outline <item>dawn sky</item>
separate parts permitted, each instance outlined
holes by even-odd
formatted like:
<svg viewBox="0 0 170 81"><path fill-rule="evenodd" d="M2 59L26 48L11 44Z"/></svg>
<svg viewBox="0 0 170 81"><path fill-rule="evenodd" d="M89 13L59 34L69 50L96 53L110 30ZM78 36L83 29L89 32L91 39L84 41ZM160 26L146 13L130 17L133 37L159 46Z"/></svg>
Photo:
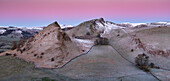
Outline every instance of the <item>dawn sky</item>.
<svg viewBox="0 0 170 81"><path fill-rule="evenodd" d="M67 24L76 25L82 22L90 19L99 18L103 17L106 21L107 20L118 23L125 22L147 22L166 21L170 21L170 0L0 0L0 26L8 26L12 25L13 26L45 26L55 21L58 21L60 25L61 24Z"/></svg>

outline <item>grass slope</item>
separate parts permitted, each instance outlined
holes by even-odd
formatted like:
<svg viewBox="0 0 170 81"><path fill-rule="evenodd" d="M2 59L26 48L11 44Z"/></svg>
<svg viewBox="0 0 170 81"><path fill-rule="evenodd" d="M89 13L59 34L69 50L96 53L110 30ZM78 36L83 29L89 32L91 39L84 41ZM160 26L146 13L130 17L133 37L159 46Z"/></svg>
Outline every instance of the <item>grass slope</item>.
<svg viewBox="0 0 170 81"><path fill-rule="evenodd" d="M75 79L88 80L86 81L97 80L106 81L110 80L114 80L118 81L122 80L129 81L133 81L137 80L139 81L143 81L144 79L148 81L155 81L156 79L152 76L151 75L144 72L140 70L130 63L124 59L110 46L94 46L90 51L89 53L80 57L79 57L66 65L65 67L58 69L53 70L53 72L59 73L63 75L68 76Z"/></svg>

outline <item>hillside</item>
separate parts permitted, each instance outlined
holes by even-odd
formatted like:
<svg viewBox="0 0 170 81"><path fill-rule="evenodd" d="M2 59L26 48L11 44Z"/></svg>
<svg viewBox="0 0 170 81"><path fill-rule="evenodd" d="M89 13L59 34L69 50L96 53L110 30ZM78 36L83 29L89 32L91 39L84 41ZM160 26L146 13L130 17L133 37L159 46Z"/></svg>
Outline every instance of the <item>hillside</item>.
<svg viewBox="0 0 170 81"><path fill-rule="evenodd" d="M136 25L130 24L129 25L125 24L118 24L108 21L106 21L102 18L98 19L95 19L84 22L74 27L69 27L64 29L56 22L49 25L41 31L36 34L32 37L31 37L22 44L18 46L15 50L10 50L0 54L2 56L10 56L19 58L24 60L28 62L32 62L36 68L50 68L54 70L47 70L53 74L57 74L65 76L73 79L84 80L98 80L99 77L101 81L102 80L129 80L127 81L143 80L144 77L146 81L150 80L152 81L159 80L168 81L170 78L170 74L169 70L170 66L170 62L169 41L169 33L170 27L168 23L163 24L159 22L155 23L140 24ZM135 58L140 54L146 54L149 58L149 63L152 63L159 67L159 69L151 68L150 72L146 72L136 67ZM44 69L42 70L46 70L48 69Z"/></svg>

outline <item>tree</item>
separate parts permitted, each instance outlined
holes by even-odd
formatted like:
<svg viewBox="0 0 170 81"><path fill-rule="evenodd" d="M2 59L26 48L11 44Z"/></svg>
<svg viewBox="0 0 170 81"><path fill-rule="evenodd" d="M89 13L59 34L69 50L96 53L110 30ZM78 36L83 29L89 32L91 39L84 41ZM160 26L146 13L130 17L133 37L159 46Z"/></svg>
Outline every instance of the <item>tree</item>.
<svg viewBox="0 0 170 81"><path fill-rule="evenodd" d="M146 54L139 54L135 59L136 65L139 66L148 66L149 56L146 56Z"/></svg>
<svg viewBox="0 0 170 81"><path fill-rule="evenodd" d="M135 59L136 66L141 69L147 72L151 71L148 69L153 68L159 69L160 67L154 65L154 63L150 63L149 65L149 56L147 56L147 55L143 53L144 54L139 54Z"/></svg>
<svg viewBox="0 0 170 81"><path fill-rule="evenodd" d="M149 56L147 56L147 55L143 53L144 54L139 54L135 59L136 66L143 70L147 72L149 72Z"/></svg>
<svg viewBox="0 0 170 81"><path fill-rule="evenodd" d="M90 35L90 32L87 32L86 35Z"/></svg>
<svg viewBox="0 0 170 81"><path fill-rule="evenodd" d="M95 41L95 45L109 45L109 40L106 38L100 38Z"/></svg>

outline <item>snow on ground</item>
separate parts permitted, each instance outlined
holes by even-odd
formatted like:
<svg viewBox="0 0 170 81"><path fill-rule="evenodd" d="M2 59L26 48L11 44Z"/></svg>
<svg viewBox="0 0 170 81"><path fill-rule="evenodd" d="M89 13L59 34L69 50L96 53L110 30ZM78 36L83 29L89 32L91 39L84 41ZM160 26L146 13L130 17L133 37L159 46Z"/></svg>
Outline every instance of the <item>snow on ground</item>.
<svg viewBox="0 0 170 81"><path fill-rule="evenodd" d="M162 26L170 25L170 22L153 22L155 23L151 23L151 25Z"/></svg>
<svg viewBox="0 0 170 81"><path fill-rule="evenodd" d="M18 30L14 32L17 33L21 34L23 32L21 30Z"/></svg>
<svg viewBox="0 0 170 81"><path fill-rule="evenodd" d="M119 23L122 24L129 24L133 27L140 25L144 25L142 24L146 25L148 23L133 23L127 22L125 23Z"/></svg>
<svg viewBox="0 0 170 81"><path fill-rule="evenodd" d="M0 28L4 28L13 29L19 29L17 28L22 29L32 29L43 30L44 27L18 27L8 28L11 26L0 26Z"/></svg>
<svg viewBox="0 0 170 81"><path fill-rule="evenodd" d="M170 25L170 22L156 22L164 25Z"/></svg>
<svg viewBox="0 0 170 81"><path fill-rule="evenodd" d="M128 23L119 23L122 24L129 24L133 27L140 25L145 25L156 26L169 25L170 25L170 22L160 22L148 23L132 23L126 22Z"/></svg>
<svg viewBox="0 0 170 81"><path fill-rule="evenodd" d="M169 25L170 25L170 21L169 23L166 24Z"/></svg>
<svg viewBox="0 0 170 81"><path fill-rule="evenodd" d="M7 30L4 29L0 29L0 34L2 34Z"/></svg>
<svg viewBox="0 0 170 81"><path fill-rule="evenodd" d="M130 24L134 27L140 25L146 25L146 23L132 23Z"/></svg>
<svg viewBox="0 0 170 81"><path fill-rule="evenodd" d="M24 27L26 29L32 29L43 30L43 27ZM23 29L23 27L21 27L19 28Z"/></svg>
<svg viewBox="0 0 170 81"><path fill-rule="evenodd" d="M99 22L95 23L100 27L110 28L111 29L124 28L124 27L116 25L112 23L108 22L103 23L103 24Z"/></svg>
<svg viewBox="0 0 170 81"><path fill-rule="evenodd" d="M79 43L79 44L85 47L91 47L92 46L94 42L90 40L80 39L75 39L73 40Z"/></svg>
<svg viewBox="0 0 170 81"><path fill-rule="evenodd" d="M169 22L156 22L162 24L167 24Z"/></svg>
<svg viewBox="0 0 170 81"><path fill-rule="evenodd" d="M0 26L0 28L8 28L8 26Z"/></svg>
<svg viewBox="0 0 170 81"><path fill-rule="evenodd" d="M89 40L79 39L74 39L77 41L83 43L91 43L93 42Z"/></svg>
<svg viewBox="0 0 170 81"><path fill-rule="evenodd" d="M71 25L60 25L60 26L62 29L65 28L74 27Z"/></svg>
<svg viewBox="0 0 170 81"><path fill-rule="evenodd" d="M126 27L119 26L112 23L107 22L105 23L104 23L107 28L115 29L120 28L124 28Z"/></svg>
<svg viewBox="0 0 170 81"><path fill-rule="evenodd" d="M121 28L125 28L127 27L119 26L118 25L108 22L103 23L103 24L99 22L95 23L99 26L99 30L104 30L104 33L100 36L103 36L107 34L110 34L111 31L115 29Z"/></svg>

